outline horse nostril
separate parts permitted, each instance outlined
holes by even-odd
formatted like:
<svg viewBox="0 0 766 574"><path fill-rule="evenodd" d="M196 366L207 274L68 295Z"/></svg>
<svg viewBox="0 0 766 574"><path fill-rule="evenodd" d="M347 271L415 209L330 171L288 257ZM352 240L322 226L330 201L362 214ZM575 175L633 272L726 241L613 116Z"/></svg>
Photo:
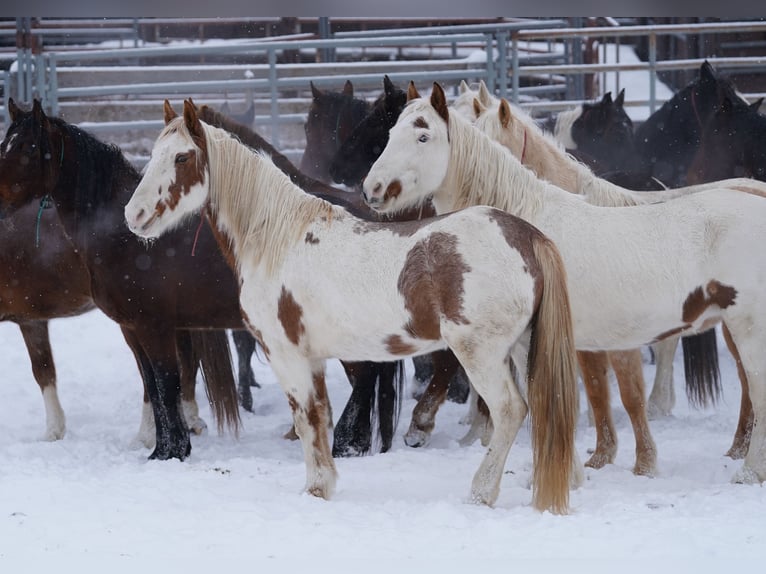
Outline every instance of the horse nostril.
<svg viewBox="0 0 766 574"><path fill-rule="evenodd" d="M373 195L378 194L381 192L382 188L382 184L377 182L372 191Z"/></svg>
<svg viewBox="0 0 766 574"><path fill-rule="evenodd" d="M142 207L142 210L141 208L137 214L136 213L135 220L136 222L140 222L144 217L145 215L145 211Z"/></svg>

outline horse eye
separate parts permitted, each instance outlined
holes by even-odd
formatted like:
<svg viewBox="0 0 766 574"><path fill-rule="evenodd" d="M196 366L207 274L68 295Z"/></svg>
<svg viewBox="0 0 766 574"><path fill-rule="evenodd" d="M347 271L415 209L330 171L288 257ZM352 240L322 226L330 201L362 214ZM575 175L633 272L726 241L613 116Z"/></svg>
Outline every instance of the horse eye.
<svg viewBox="0 0 766 574"><path fill-rule="evenodd" d="M175 161L176 164L185 163L188 159L188 155L184 154L180 154L176 156Z"/></svg>
<svg viewBox="0 0 766 574"><path fill-rule="evenodd" d="M418 141L421 143L425 143L429 140L429 136L427 134L423 134L418 137Z"/></svg>

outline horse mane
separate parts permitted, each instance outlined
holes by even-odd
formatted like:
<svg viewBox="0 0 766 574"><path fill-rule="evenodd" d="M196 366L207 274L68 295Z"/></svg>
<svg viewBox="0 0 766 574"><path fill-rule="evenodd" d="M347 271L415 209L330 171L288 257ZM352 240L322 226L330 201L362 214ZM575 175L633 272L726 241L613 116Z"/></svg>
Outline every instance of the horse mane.
<svg viewBox="0 0 766 574"><path fill-rule="evenodd" d="M134 188L140 177L138 171L127 159L117 145L104 143L86 131L59 118L48 116L48 120L62 135L62 147L66 139L73 142L76 152L76 158L67 157L65 149L61 153L59 158L51 158L52 161L59 161L62 168L68 164L74 166L73 170L62 169L60 177L56 184L61 189L74 190L74 209L76 214L89 215L112 199L115 191L120 189L116 182L130 182ZM50 154L51 142L47 140L48 149Z"/></svg>
<svg viewBox="0 0 766 574"><path fill-rule="evenodd" d="M528 221L534 221L544 204L543 194L541 188L550 184L538 179L534 173L523 165L506 149L473 126L457 112L449 110L448 132L450 143L450 160L446 181L452 184L456 191L451 208L455 210L475 205L487 205L501 209ZM426 105L414 99L411 103L420 106Z"/></svg>
<svg viewBox="0 0 766 574"><path fill-rule="evenodd" d="M265 266L267 274L272 275L283 261L288 249L303 239L308 226L318 218L324 217L329 221L343 218L347 212L327 201L307 194L297 186L273 162L268 154L262 150L255 151L240 142L223 129L201 122L205 132L209 161L211 210L218 218L218 222L229 236L241 268L244 254L251 254L253 258L249 263Z"/></svg>
<svg viewBox="0 0 766 574"><path fill-rule="evenodd" d="M594 205L609 207L617 207L637 205L644 202L637 197L635 192L621 188L602 178L597 177L589 167L572 157L553 136L542 131L532 118L518 108L511 107L513 118L524 126L526 141L524 151L525 165L530 167L539 177L547 180L566 191L585 196L587 201ZM503 132L509 131L502 128L498 119L496 110L488 110L476 122L475 126L494 140L503 140Z"/></svg>
<svg viewBox="0 0 766 574"><path fill-rule="evenodd" d="M582 107L581 105L569 110L561 111L557 116L553 131L553 135L556 141L560 143L565 148L572 149L576 149L577 145L572 138L572 126L582 112Z"/></svg>

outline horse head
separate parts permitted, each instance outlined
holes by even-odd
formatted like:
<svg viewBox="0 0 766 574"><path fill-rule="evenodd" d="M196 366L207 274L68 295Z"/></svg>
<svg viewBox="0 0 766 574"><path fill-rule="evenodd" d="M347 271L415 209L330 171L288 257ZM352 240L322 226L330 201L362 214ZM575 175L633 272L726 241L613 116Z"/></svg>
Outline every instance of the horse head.
<svg viewBox="0 0 766 574"><path fill-rule="evenodd" d="M415 98L410 100L389 132L388 144L372 167L363 184L363 196L370 206L381 212L395 211L424 202L438 187L447 175L449 160L449 127L450 115L444 92L439 84L434 83L430 98ZM417 91L411 82L408 92L412 96L416 95Z"/></svg>
<svg viewBox="0 0 766 574"><path fill-rule="evenodd" d="M39 100L35 99L31 111L25 111L18 107L11 97L8 103L8 110L12 121L0 146L0 214L10 214L33 200L46 198L56 182L61 166L65 160L64 151L65 142L56 120L49 118L45 113Z"/></svg>
<svg viewBox="0 0 766 574"><path fill-rule="evenodd" d="M164 107L166 125L154 145L150 160L144 170L144 174L124 211L127 225L135 234L147 238L156 237L181 223L187 215L199 211L207 202L209 190L209 175L207 142L204 128L198 116L196 106L189 100L184 101L183 115L179 118L166 99Z"/></svg>
<svg viewBox="0 0 766 574"><path fill-rule="evenodd" d="M374 104L369 114L359 122L349 136L339 148L330 165L329 172L334 181L350 186L354 186L360 184L374 162L380 155L387 143L389 130L396 122L407 101L407 95L405 91L395 86L386 74L384 78L384 91Z"/></svg>

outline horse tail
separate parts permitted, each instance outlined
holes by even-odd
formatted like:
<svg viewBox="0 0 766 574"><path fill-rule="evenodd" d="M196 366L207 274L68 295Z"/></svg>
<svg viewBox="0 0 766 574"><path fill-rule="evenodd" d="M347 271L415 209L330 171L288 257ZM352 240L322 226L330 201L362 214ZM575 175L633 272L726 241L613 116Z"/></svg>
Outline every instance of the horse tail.
<svg viewBox="0 0 766 574"><path fill-rule="evenodd" d="M190 330L192 345L195 355L199 360L207 397L217 423L218 432L223 433L224 423L234 435L238 437L240 422L237 392L228 338L225 330Z"/></svg>
<svg viewBox="0 0 766 574"><path fill-rule="evenodd" d="M394 362L377 363L369 361L343 364L352 385L352 392L340 417L334 428L333 457L361 456L372 452L374 439L379 439L381 453L390 450L401 411L404 383L404 364L402 360Z"/></svg>
<svg viewBox="0 0 766 574"><path fill-rule="evenodd" d="M706 407L711 404L715 404L722 391L721 387L716 334L715 328L701 333L682 338L682 343L687 397L691 405L698 408Z"/></svg>
<svg viewBox="0 0 766 574"><path fill-rule="evenodd" d="M571 313L564 266L559 253L552 241L543 236L533 239L533 251L542 272L543 285L540 303L531 323L531 335L528 359L528 397L531 419L534 468L533 473L533 504L538 509L560 514L568 513L570 478L574 464L575 432L578 413L576 360Z"/></svg>

